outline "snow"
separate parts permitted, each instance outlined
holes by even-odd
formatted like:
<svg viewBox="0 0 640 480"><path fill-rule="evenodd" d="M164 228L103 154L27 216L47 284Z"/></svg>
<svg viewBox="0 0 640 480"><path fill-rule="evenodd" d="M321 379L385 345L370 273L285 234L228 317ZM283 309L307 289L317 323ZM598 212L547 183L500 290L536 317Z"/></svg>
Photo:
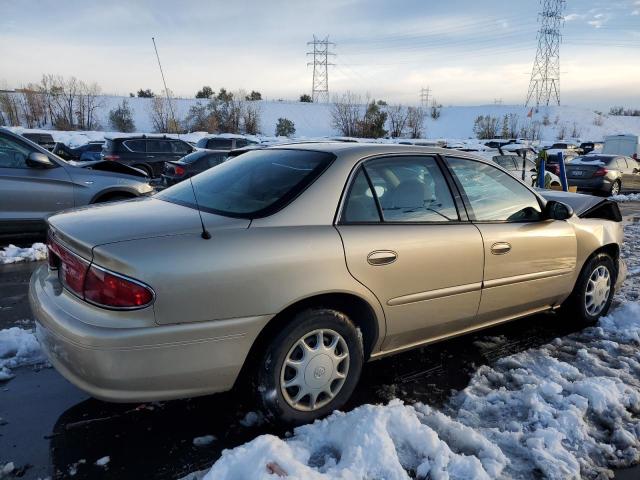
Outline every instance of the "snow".
<svg viewBox="0 0 640 480"><path fill-rule="evenodd" d="M203 436L197 437L193 439L193 445L199 447L201 447L209 445L215 441L216 440L215 436L211 435L205 435Z"/></svg>
<svg viewBox="0 0 640 480"><path fill-rule="evenodd" d="M620 203L636 201L640 201L640 193L633 193L629 194L622 194L611 196L610 199Z"/></svg>
<svg viewBox="0 0 640 480"><path fill-rule="evenodd" d="M33 331L16 327L10 327L12 328L0 330L0 381L14 378L11 369L27 365L31 365L45 363L46 359L33 332Z"/></svg>
<svg viewBox="0 0 640 480"><path fill-rule="evenodd" d="M95 462L95 465L102 467L106 467L107 465L110 461L110 457L109 456L106 456L102 457Z"/></svg>
<svg viewBox="0 0 640 480"><path fill-rule="evenodd" d="M640 224L626 224L623 251L629 265L630 277L615 298L616 308L597 325L555 340L546 345L506 357L478 369L465 389L452 396L439 411L425 404L406 405L396 398L385 405L364 405L347 413L335 412L329 417L295 429L290 438L282 439L272 435L262 435L248 443L224 452L204 478L208 480L244 478L273 479L266 465L276 465L292 479L406 479L411 477L437 479L550 478L611 478L613 469L637 464L640 454L640 300L635 275L640 274L640 259L634 254L640 246ZM488 346L504 343L504 337L487 337L484 341Z"/></svg>
<svg viewBox="0 0 640 480"><path fill-rule="evenodd" d="M39 261L47 259L47 248L45 244L41 243L34 243L31 247L25 248L21 248L11 244L0 251L0 264L6 264L29 261Z"/></svg>
<svg viewBox="0 0 640 480"><path fill-rule="evenodd" d="M245 427L252 427L264 423L264 418L262 414L258 412L252 411L248 413L240 420L240 424Z"/></svg>
<svg viewBox="0 0 640 480"><path fill-rule="evenodd" d="M501 119L506 115L517 115L520 127L536 121L541 123L541 136L545 144L555 143L559 132L563 130L572 132L574 123L582 141L600 140L607 135L625 133L640 134L640 117L610 116L606 115L602 116L602 125L594 125L596 115L591 109L571 106L551 106L542 108L530 118L527 118L528 108L522 106L496 105L492 104L476 106L449 106L441 108L441 116L436 121L427 115L425 119L423 133L426 138L436 139L445 138L462 140L476 137L473 131L474 120L481 115L489 115ZM297 139L327 137L337 138L340 133L332 127L331 104L263 100L254 102L260 111L260 130L263 135L273 136L277 121L280 116L294 121ZM153 132L153 125L150 116L152 99L109 96L102 96L103 106L98 112L99 123L106 128L109 124L108 117L109 111L126 99L131 108L137 131L143 133ZM93 140L103 140L106 135L122 135L117 132L88 131L84 132L65 132L50 130L54 140L77 146ZM175 99L177 118L184 118L190 107L203 100L193 99ZM179 136L187 141L196 141L207 133L196 132ZM17 132L32 131L21 127L10 127ZM576 143L565 139L562 143ZM548 125L542 125L546 116Z"/></svg>

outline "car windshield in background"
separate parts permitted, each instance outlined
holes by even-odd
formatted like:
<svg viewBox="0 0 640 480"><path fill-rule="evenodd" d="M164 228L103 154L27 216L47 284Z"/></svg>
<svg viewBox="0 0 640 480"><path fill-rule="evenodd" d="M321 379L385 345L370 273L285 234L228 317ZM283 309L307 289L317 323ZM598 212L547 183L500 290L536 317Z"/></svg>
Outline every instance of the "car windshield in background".
<svg viewBox="0 0 640 480"><path fill-rule="evenodd" d="M244 218L257 218L267 216L281 209L312 183L330 164L335 157L331 154L319 152L274 149L249 152L192 178L197 198L196 204L190 182L184 182L167 189L158 194L155 198L182 205L221 215Z"/></svg>

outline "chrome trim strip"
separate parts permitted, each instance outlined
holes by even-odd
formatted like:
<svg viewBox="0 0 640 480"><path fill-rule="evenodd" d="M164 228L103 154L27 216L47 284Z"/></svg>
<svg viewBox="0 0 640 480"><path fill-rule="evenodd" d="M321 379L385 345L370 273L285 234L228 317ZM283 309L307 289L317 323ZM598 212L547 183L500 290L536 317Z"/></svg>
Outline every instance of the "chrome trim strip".
<svg viewBox="0 0 640 480"><path fill-rule="evenodd" d="M485 281L483 284L483 288L492 288L512 284L520 283L528 281L561 276L574 273L574 268L566 268L555 270L538 272L514 276L501 278Z"/></svg>
<svg viewBox="0 0 640 480"><path fill-rule="evenodd" d="M394 298L387 301L387 306L396 306L427 300L428 300L462 294L480 290L482 286L481 282L439 289L416 293Z"/></svg>

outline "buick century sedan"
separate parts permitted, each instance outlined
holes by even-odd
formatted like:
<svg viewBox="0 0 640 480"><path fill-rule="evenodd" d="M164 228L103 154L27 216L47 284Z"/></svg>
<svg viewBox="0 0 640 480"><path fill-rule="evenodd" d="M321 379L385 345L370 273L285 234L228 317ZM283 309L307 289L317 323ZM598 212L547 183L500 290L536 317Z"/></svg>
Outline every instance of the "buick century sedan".
<svg viewBox="0 0 640 480"><path fill-rule="evenodd" d="M555 193L546 198L495 164L462 152L417 146L334 143L282 145L248 152L151 197L85 208L52 216L49 220L49 263L33 273L29 297L37 320L37 335L52 364L69 380L99 399L119 402L160 400L209 394L249 383L268 417L292 424L310 421L344 405L357 384L364 362L532 314L562 309L558 321L592 324L608 311L616 287L624 280L625 268L620 259L622 233L620 213L615 203L582 195Z"/></svg>

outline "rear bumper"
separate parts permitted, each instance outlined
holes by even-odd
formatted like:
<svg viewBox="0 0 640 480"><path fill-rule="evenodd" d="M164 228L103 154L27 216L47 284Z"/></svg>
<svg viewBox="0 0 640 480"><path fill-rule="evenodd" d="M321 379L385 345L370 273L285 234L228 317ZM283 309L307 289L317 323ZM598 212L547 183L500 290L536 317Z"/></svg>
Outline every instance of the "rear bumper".
<svg viewBox="0 0 640 480"><path fill-rule="evenodd" d="M81 320L92 309L79 299L71 312L68 301L57 301L66 293L58 291L45 265L35 271L30 281L29 299L36 321L36 335L44 351L55 368L73 384L99 399L118 402L131 402L161 400L197 396L228 390L232 387L255 339L270 317L265 316L173 325L128 328L104 327L89 324Z"/></svg>
<svg viewBox="0 0 640 480"><path fill-rule="evenodd" d="M599 178L581 179L569 178L568 181L569 186L575 186L578 190L587 191L606 191L610 190L611 186L611 182L607 179L603 177L597 177Z"/></svg>

